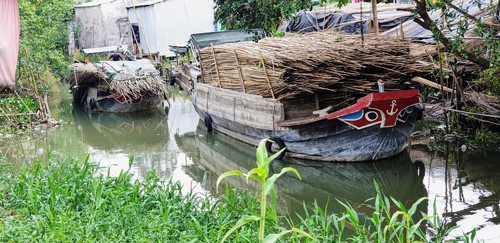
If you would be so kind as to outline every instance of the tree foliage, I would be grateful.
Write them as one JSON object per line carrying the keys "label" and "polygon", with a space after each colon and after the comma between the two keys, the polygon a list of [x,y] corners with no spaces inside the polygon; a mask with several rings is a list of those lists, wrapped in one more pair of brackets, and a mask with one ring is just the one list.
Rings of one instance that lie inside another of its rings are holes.
{"label": "tree foliage", "polygon": [[[433,33],[434,39],[442,44],[450,53],[475,63],[484,69],[493,68],[500,66],[500,39],[495,36],[500,29],[498,22],[498,14],[494,13],[498,8],[498,2],[496,6],[491,5],[489,1],[478,0],[467,2],[472,5],[457,6],[450,0],[416,0],[416,15],[415,22]],[[473,46],[462,40],[469,34],[474,33],[485,42],[481,45]],[[429,11],[434,10],[440,11],[443,15],[442,21],[437,21],[430,16]],[[484,11],[485,15],[480,17],[472,15],[467,10],[473,6],[482,11]],[[446,32],[453,33],[453,37],[445,35]]]}
{"label": "tree foliage", "polygon": [[73,0],[19,0],[20,19],[21,31],[18,72],[19,70],[21,85],[25,84],[41,92],[48,88],[53,81],[62,75],[67,72],[68,60],[68,27],[73,17]]}
{"label": "tree foliage", "polygon": [[275,31],[280,24],[285,18],[290,16],[299,10],[309,8],[313,5],[310,0],[292,0],[288,1],[268,0],[214,0],[216,7],[215,16],[215,20],[219,22],[225,29],[242,29],[246,30],[255,28],[262,29],[268,33]]}
{"label": "tree foliage", "polygon": [[315,6],[323,6],[327,4],[334,4],[337,6],[342,6],[347,4],[349,0],[291,0],[287,1],[271,0],[214,0],[216,9],[215,14],[215,21],[220,23],[225,29],[236,29],[241,30],[258,29],[262,29],[269,34],[274,33],[282,22],[293,15],[300,10],[305,9],[310,9]]}

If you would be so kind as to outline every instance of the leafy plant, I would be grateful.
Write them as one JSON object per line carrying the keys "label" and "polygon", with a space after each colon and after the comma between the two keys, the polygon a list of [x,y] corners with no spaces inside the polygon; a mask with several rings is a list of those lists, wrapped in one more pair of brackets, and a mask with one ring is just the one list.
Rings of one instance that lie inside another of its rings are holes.
{"label": "leafy plant", "polygon": [[39,107],[39,103],[34,99],[29,97],[25,98],[17,97],[12,97],[8,98],[0,98],[0,132],[14,132],[28,128],[24,124],[30,122],[34,116],[35,112]]}
{"label": "leafy plant", "polygon": [[252,180],[256,181],[261,184],[260,212],[260,216],[249,215],[245,215],[223,236],[222,243],[226,240],[230,234],[242,226],[252,222],[259,221],[260,223],[258,237],[259,242],[274,242],[284,235],[293,232],[303,235],[311,239],[315,239],[312,236],[300,229],[294,227],[290,230],[285,230],[277,234],[269,234],[264,239],[264,234],[266,219],[267,197],[270,192],[274,190],[274,183],[279,177],[287,172],[294,172],[300,180],[300,175],[296,169],[289,167],[283,168],[280,173],[275,174],[268,178],[269,174],[269,169],[270,163],[286,149],[285,147],[273,155],[269,157],[265,145],[267,141],[274,142],[269,139],[262,139],[260,142],[256,152],[256,161],[257,167],[252,169],[246,174],[239,170],[234,170],[223,173],[219,177],[216,184],[218,189],[219,183],[225,178],[231,176],[241,176],[245,177],[247,181]]}
{"label": "leafy plant", "polygon": [[349,2],[346,0],[321,0],[317,1],[305,0],[278,1],[270,0],[235,0],[231,1],[223,0],[214,0],[215,4],[215,21],[219,23],[226,29],[241,29],[245,30],[256,29],[262,29],[268,34],[276,34],[280,35],[280,33],[276,31],[281,23],[288,18],[292,17],[297,11],[304,9],[309,9],[314,6],[330,4],[334,4],[337,6],[343,6]]}

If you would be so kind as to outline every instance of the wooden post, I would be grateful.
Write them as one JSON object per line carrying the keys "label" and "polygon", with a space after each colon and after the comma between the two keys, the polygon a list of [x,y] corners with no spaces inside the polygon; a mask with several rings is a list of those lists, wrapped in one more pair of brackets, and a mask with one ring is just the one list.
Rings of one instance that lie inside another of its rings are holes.
{"label": "wooden post", "polygon": [[218,68],[217,61],[215,53],[213,46],[212,44],[211,48],[214,60],[215,67],[218,80],[218,85],[221,89],[221,81],[219,72]]}
{"label": "wooden post", "polygon": [[317,93],[314,93],[315,109],[318,110],[320,109],[319,97]]}
{"label": "wooden post", "polygon": [[241,84],[242,88],[242,90],[245,94],[246,93],[246,89],[245,88],[243,76],[240,64],[239,63],[239,62],[236,51],[234,50],[233,49],[234,53],[234,54],[237,66],[238,71]]}
{"label": "wooden post", "polygon": [[404,39],[404,31],[402,21],[400,21],[399,24],[400,28],[399,31],[400,39]]}
{"label": "wooden post", "polygon": [[375,36],[378,36],[379,34],[378,17],[377,8],[377,4],[376,0],[371,0],[371,5],[372,19],[374,30]]}
{"label": "wooden post", "polygon": [[266,65],[261,52],[259,49],[260,58],[263,64],[264,69],[265,73],[266,79],[270,88],[271,94],[272,94],[272,98],[275,99],[275,97],[272,85],[271,84],[270,79],[268,75]]}

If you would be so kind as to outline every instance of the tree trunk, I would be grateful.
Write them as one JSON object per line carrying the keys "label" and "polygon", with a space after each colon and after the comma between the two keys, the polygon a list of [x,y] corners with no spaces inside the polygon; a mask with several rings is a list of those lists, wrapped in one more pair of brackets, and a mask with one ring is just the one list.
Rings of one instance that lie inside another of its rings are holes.
{"label": "tree trunk", "polygon": [[442,43],[445,48],[449,51],[456,55],[464,58],[479,65],[481,68],[485,69],[489,68],[490,61],[473,53],[465,50],[458,51],[453,48],[451,42],[442,32],[437,26],[435,22],[432,20],[428,14],[425,0],[416,0],[416,11],[420,18],[415,18],[414,21],[421,26],[426,29],[432,32],[438,42]]}

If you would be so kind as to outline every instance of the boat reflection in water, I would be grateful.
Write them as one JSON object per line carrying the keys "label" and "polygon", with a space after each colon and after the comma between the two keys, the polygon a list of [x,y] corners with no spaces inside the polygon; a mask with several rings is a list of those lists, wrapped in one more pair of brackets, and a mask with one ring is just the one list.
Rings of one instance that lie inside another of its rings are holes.
{"label": "boat reflection in water", "polygon": [[110,168],[113,175],[120,172],[120,170],[127,170],[129,166],[128,163],[130,156],[134,156],[133,173],[140,178],[144,178],[148,171],[156,169],[159,174],[169,177],[171,173],[161,166],[161,161],[169,161],[170,156],[167,150],[169,133],[167,125],[167,117],[162,110],[145,111],[130,113],[120,113],[88,112],[84,109],[75,107],[73,111],[73,115],[76,126],[76,130],[80,138],[81,143],[89,146],[88,151],[92,161],[99,162],[101,166]]}
{"label": "boat reflection in water", "polygon": [[[325,207],[328,202],[331,212],[340,212],[345,210],[335,199],[348,203],[360,213],[368,215],[372,213],[374,209],[373,202],[368,200],[376,195],[374,180],[379,184],[381,190],[386,194],[404,203],[408,208],[421,197],[427,196],[427,192],[422,181],[423,171],[423,164],[414,164],[406,152],[393,158],[375,162],[351,163],[312,162],[294,159],[282,160],[276,160],[272,163],[271,172],[277,173],[284,167],[290,166],[296,168],[302,177],[301,181],[292,173],[288,173],[277,179],[276,186],[279,211],[292,216],[303,211],[303,201],[309,208],[316,199],[320,207]],[[195,133],[175,137],[177,144],[192,160],[194,164],[184,169],[191,172],[191,176],[203,185],[207,191],[216,192],[216,180],[221,173],[231,170],[239,170],[246,172],[255,166],[255,148],[218,132],[207,133],[201,121]],[[261,188],[254,184],[246,184],[245,178],[229,177],[228,181],[238,188],[250,188],[255,191]],[[427,200],[419,205],[419,211],[426,212],[428,204]]]}

